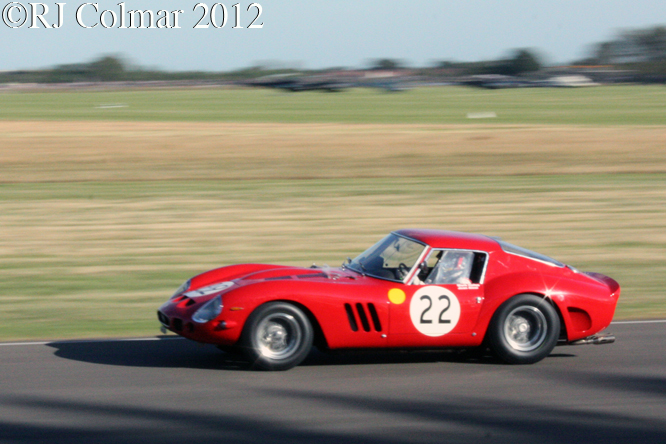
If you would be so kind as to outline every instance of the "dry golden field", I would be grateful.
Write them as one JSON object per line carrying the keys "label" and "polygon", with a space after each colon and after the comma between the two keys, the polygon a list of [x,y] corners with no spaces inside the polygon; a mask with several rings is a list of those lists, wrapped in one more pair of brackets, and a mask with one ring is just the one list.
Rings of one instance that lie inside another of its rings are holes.
{"label": "dry golden field", "polygon": [[605,127],[521,125],[386,125],[243,123],[166,123],[83,121],[0,121],[0,183],[88,181],[303,179],[400,178],[427,177],[631,173],[666,173],[666,126],[625,126]]}

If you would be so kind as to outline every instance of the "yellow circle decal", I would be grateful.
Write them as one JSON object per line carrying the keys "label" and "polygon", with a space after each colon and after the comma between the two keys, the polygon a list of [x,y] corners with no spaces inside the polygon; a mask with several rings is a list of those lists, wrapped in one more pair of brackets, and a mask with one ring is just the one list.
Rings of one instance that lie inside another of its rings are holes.
{"label": "yellow circle decal", "polygon": [[388,296],[389,300],[393,303],[398,305],[404,303],[406,299],[406,295],[404,291],[400,289],[395,288],[390,290],[389,289]]}

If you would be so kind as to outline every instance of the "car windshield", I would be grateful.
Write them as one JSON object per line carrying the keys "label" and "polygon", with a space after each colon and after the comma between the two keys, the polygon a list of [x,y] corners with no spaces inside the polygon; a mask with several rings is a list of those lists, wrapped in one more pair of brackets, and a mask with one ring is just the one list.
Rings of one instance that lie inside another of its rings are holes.
{"label": "car windshield", "polygon": [[423,252],[425,246],[417,242],[394,234],[390,234],[379,242],[354,259],[346,266],[351,269],[360,273],[372,276],[395,281],[402,281],[414,266]]}

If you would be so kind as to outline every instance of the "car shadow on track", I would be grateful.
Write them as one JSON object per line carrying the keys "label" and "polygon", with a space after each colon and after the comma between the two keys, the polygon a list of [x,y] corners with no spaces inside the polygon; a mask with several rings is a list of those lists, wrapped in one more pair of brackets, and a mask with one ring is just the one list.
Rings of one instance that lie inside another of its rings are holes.
{"label": "car shadow on track", "polygon": [[[67,341],[50,343],[48,346],[56,349],[55,356],[71,360],[106,365],[136,367],[167,368],[182,368],[247,371],[251,369],[249,364],[242,356],[221,351],[211,345],[200,345],[196,343],[171,337],[158,337],[157,340],[133,341]],[[465,364],[488,365],[504,365],[489,353],[478,350],[410,351],[360,350],[329,352],[325,353],[314,349],[300,366],[327,366],[423,363],[447,362]],[[556,353],[550,357],[571,357],[575,355]]]}
{"label": "car shadow on track", "polygon": [[166,368],[219,369],[237,370],[246,369],[250,366],[242,357],[223,352],[212,346],[206,346],[178,338],[168,337],[158,337],[157,340],[146,340],[128,341],[124,340],[94,341],[67,341],[51,343],[47,345],[56,349],[55,356],[71,360],[105,365],[135,367]]}

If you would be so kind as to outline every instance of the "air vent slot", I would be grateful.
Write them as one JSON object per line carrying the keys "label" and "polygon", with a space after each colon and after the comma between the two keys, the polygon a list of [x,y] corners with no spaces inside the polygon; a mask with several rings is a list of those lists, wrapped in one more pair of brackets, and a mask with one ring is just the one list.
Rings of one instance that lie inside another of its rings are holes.
{"label": "air vent slot", "polygon": [[379,332],[382,331],[381,323],[375,307],[374,304],[370,303],[369,302],[368,307],[375,330],[375,331]]}
{"label": "air vent slot", "polygon": [[327,277],[327,275],[323,273],[310,273],[308,274],[304,274],[298,275],[295,277],[301,279],[310,278],[318,278]]}
{"label": "air vent slot", "polygon": [[291,276],[279,276],[275,277],[271,277],[264,279],[267,281],[284,280],[292,279],[291,278]]}
{"label": "air vent slot", "polygon": [[353,310],[350,304],[346,303],[344,304],[347,315],[352,331],[356,332],[359,330]]}
{"label": "air vent slot", "polygon": [[369,332],[370,330],[370,326],[368,318],[365,312],[365,310],[362,304],[357,302],[356,307],[357,311],[364,331]]}
{"label": "air vent slot", "polygon": [[592,326],[592,322],[591,318],[587,312],[581,309],[573,307],[569,307],[568,310],[571,323],[574,329],[581,332],[589,330]]}
{"label": "air vent slot", "polygon": [[173,328],[177,331],[182,331],[183,329],[183,322],[181,319],[177,318],[174,318],[172,319],[173,323]]}
{"label": "air vent slot", "polygon": [[192,305],[196,304],[196,300],[192,298],[186,297],[188,296],[182,296],[173,301],[180,305],[178,306],[184,307],[182,306],[188,307]]}

